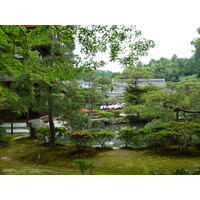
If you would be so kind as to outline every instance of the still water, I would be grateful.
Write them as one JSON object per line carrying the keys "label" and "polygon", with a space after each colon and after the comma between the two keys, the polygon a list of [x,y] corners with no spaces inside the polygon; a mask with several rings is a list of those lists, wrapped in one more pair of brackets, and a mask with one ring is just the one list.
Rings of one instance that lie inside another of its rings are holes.
{"label": "still water", "polygon": [[93,131],[103,131],[108,130],[106,131],[110,130],[113,131],[117,131],[121,129],[131,128],[136,130],[142,128],[144,128],[146,123],[135,123],[131,124],[124,124],[112,125],[108,125],[100,127],[91,128],[88,130]]}
{"label": "still water", "polygon": [[[127,124],[113,125],[109,125],[87,129],[94,132],[97,131],[102,131],[109,130],[114,132],[116,136],[111,142],[107,143],[107,146],[112,148],[115,149],[119,148],[124,146],[124,142],[118,139],[117,140],[118,132],[121,129],[131,128],[137,130],[145,127],[145,123],[136,123],[132,124]],[[64,144],[71,145],[71,143],[69,141],[67,136],[66,136],[61,139],[60,140],[59,142]],[[132,144],[129,146],[135,147],[142,146],[142,143],[139,141],[142,141],[142,137],[141,139],[140,136],[136,139],[138,140],[136,144]],[[94,142],[92,142],[92,146],[95,147],[99,147],[101,146]]]}

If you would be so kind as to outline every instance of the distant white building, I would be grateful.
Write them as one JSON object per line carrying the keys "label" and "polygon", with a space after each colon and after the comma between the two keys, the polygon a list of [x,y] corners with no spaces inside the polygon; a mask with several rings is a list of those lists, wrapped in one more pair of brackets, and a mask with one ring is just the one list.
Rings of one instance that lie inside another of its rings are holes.
{"label": "distant white building", "polygon": [[[126,83],[129,81],[127,80],[121,81],[121,82],[113,80],[112,81],[112,86],[109,92],[106,92],[106,93],[109,97],[110,98],[114,97],[115,98],[119,99],[123,99],[123,95],[125,91],[125,87],[130,83]],[[138,79],[137,81],[137,85],[141,87],[144,87],[152,84],[158,86],[162,87],[166,86],[165,79]],[[92,82],[86,82],[82,80],[80,82],[80,87],[83,88],[91,88],[92,84]]]}
{"label": "distant white building", "polygon": [[80,88],[91,88],[92,84],[91,82],[86,82],[82,80],[80,82]]}
{"label": "distant white building", "polygon": [[[114,97],[118,97],[116,98],[122,99],[123,97],[123,95],[125,91],[125,87],[128,86],[128,80],[126,80],[119,82],[114,80],[113,79],[112,84],[113,85],[110,91],[106,93],[109,97],[109,98]],[[137,82],[137,86],[143,87],[151,85],[151,84],[154,85],[162,87],[166,86],[165,79],[138,79]]]}

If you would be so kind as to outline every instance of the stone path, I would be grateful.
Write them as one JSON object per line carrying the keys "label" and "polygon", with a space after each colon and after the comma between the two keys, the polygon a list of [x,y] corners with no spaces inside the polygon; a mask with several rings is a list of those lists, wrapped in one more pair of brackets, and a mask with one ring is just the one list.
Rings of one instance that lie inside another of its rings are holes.
{"label": "stone path", "polygon": [[10,157],[1,157],[1,160],[9,162],[12,160]]}
{"label": "stone path", "polygon": [[2,161],[9,162],[17,164],[21,163],[18,161],[16,161],[9,157],[5,157],[7,156],[3,157],[0,158]]}

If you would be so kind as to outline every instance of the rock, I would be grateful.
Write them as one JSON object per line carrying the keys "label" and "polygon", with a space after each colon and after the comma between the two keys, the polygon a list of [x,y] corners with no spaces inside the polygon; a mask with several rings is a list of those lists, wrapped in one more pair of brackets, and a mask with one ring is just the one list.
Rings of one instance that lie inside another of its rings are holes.
{"label": "rock", "polygon": [[96,121],[106,124],[117,124],[117,122],[115,118],[109,118],[111,119],[105,118],[98,118],[96,119],[91,119],[92,122]]}
{"label": "rock", "polygon": [[95,123],[95,121],[101,123],[108,124],[112,123],[110,121],[110,119],[106,118],[100,118],[96,119],[91,119],[90,121],[93,123]]}
{"label": "rock", "polygon": [[8,162],[12,160],[11,158],[7,157],[1,157],[1,160],[6,161]]}
{"label": "rock", "polygon": [[130,120],[125,118],[120,118],[117,120],[117,124],[123,124],[130,123]]}
{"label": "rock", "polygon": [[46,124],[40,119],[34,119],[36,120],[31,120],[30,122],[30,126],[36,129],[38,128],[45,127],[46,127]]}
{"label": "rock", "polygon": [[117,122],[115,118],[111,118],[110,120],[110,124],[115,125],[113,124],[117,124]]}
{"label": "rock", "polygon": [[110,120],[106,118],[98,118],[97,120],[104,123],[109,123]]}

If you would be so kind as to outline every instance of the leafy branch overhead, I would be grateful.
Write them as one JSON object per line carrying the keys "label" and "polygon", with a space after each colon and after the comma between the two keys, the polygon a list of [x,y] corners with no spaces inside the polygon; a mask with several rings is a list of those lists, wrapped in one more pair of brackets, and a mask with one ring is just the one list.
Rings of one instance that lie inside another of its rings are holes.
{"label": "leafy branch overhead", "polygon": [[[58,99],[64,101],[68,91],[64,91],[62,86],[61,92],[57,92],[63,82],[70,81],[77,77],[83,73],[93,70],[105,64],[105,60],[96,61],[99,52],[108,54],[110,62],[117,61],[123,65],[132,65],[139,57],[147,54],[147,51],[155,45],[153,41],[141,38],[141,31],[136,30],[136,26],[130,26],[116,25],[108,26],[94,25],[90,26],[70,25],[63,26],[51,25],[39,25],[32,29],[28,29],[24,26],[0,26],[0,70],[2,76],[12,77],[16,80],[22,76],[26,77],[30,87],[25,90],[23,84],[19,84],[23,91],[27,95],[16,95],[16,99],[19,98],[20,106],[16,106],[19,112],[23,113],[35,104],[37,109],[42,108],[49,115],[50,135],[50,143],[53,149],[55,145],[55,130],[53,118],[61,108],[55,106]],[[102,86],[101,90],[106,92],[107,88]],[[70,96],[70,102],[78,102],[72,100]],[[77,111],[78,105],[76,107],[73,112]],[[75,50],[81,51],[76,54]],[[58,93],[63,93],[61,97]],[[38,84],[36,88],[34,84]],[[72,113],[70,110],[66,112]],[[59,105],[62,104],[60,100]],[[23,102],[29,102],[26,104]]]}
{"label": "leafy branch overhead", "polygon": [[[141,56],[146,55],[146,52],[155,45],[153,41],[140,38],[141,34],[141,31],[136,30],[136,26],[125,26],[121,25],[105,26],[96,25],[90,26],[74,26],[70,25],[64,26],[56,26],[45,25],[41,26],[38,26],[34,29],[27,31],[25,27],[19,26],[0,26],[0,32],[1,36],[4,40],[2,45],[8,45],[13,52],[13,55],[19,54],[19,55],[28,59],[23,64],[23,70],[29,71],[35,79],[45,77],[42,79],[50,78],[53,82],[57,79],[64,79],[68,80],[72,77],[76,76],[82,70],[96,69],[98,66],[102,66],[106,62],[102,61],[95,61],[95,56],[100,52],[108,53],[111,61],[117,61],[124,65],[129,65],[134,63]],[[37,58],[39,55],[46,56],[45,62],[49,63],[48,67],[44,67],[42,61],[38,62]],[[82,55],[74,55],[71,50],[77,47],[80,47],[80,51]],[[50,67],[50,63],[53,59],[54,65]],[[45,55],[44,49],[49,51]],[[73,58],[69,56],[73,54]]]}

